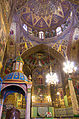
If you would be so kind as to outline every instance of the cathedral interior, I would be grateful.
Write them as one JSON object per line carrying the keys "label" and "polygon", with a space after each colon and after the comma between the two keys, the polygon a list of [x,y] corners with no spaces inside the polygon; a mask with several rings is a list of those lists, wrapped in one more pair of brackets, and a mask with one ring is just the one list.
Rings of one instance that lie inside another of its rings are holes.
{"label": "cathedral interior", "polygon": [[79,119],[79,0],[0,0],[0,119],[73,119]]}

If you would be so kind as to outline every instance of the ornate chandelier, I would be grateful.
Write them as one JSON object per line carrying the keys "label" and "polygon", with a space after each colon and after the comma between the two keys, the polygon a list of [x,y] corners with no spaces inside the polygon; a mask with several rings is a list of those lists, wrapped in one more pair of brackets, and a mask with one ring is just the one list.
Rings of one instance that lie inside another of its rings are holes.
{"label": "ornate chandelier", "polygon": [[65,73],[71,74],[73,72],[77,70],[77,68],[74,63],[75,62],[71,62],[67,60],[67,61],[63,63],[64,67],[63,69]]}
{"label": "ornate chandelier", "polygon": [[55,85],[59,82],[57,74],[52,72],[52,69],[50,65],[50,71],[51,72],[47,73],[46,78],[46,83],[50,84],[54,84]]}

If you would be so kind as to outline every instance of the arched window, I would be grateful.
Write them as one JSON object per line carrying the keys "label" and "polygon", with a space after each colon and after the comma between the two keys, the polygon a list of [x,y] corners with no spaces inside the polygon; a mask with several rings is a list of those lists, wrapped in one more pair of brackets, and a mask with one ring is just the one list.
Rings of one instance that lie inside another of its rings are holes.
{"label": "arched window", "polygon": [[52,30],[53,36],[53,37],[57,35],[56,34],[55,30]]}
{"label": "arched window", "polygon": [[14,35],[16,35],[16,23],[14,22],[12,22],[10,28],[10,34],[13,38]]}
{"label": "arched window", "polygon": [[73,36],[73,41],[75,41],[79,39],[79,28],[75,28]]}
{"label": "arched window", "polygon": [[62,31],[61,27],[57,27],[56,32],[57,36],[58,35],[62,33]]}
{"label": "arched window", "polygon": [[71,10],[70,16],[71,18],[73,14]]}
{"label": "arched window", "polygon": [[23,24],[23,27],[26,32],[27,30],[27,25],[25,24]]}
{"label": "arched window", "polygon": [[42,31],[39,32],[39,37],[40,39],[44,39],[44,32]]}

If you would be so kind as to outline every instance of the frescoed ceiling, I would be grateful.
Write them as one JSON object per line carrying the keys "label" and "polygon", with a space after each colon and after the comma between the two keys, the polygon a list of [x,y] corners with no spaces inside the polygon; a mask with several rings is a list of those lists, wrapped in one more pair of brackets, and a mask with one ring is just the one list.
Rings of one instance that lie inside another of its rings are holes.
{"label": "frescoed ceiling", "polygon": [[[25,42],[27,49],[29,49],[34,46],[38,45],[39,44],[46,44],[50,46],[58,52],[60,53],[65,57],[67,47],[69,38],[69,31],[72,30],[71,28],[74,23],[74,19],[73,18],[74,14],[72,13],[73,12],[71,3],[67,0],[16,0],[4,0],[6,5],[6,10],[4,11],[8,11],[5,13],[9,15],[7,15],[7,21],[11,13],[13,13],[13,15],[17,18],[14,21],[16,24],[18,20],[18,24],[16,28],[15,26],[16,31],[18,35],[18,36],[15,37],[18,38],[20,42],[18,43],[21,43],[21,37],[23,37],[25,38],[24,42]],[[28,32],[22,30],[25,30],[22,28],[24,23],[25,24],[27,25],[27,28],[32,28],[32,30],[34,30],[38,31],[38,34],[40,30],[45,31],[46,29],[46,31],[57,30],[55,29],[65,23],[69,17],[70,22],[71,21],[69,25],[67,30],[63,31],[60,35],[56,36],[57,37],[46,38],[43,40],[38,37],[33,37],[33,36],[28,34]],[[14,11],[11,12],[12,8],[12,7],[9,6],[13,6],[14,4]],[[31,47],[29,47],[29,43],[32,44]],[[33,56],[33,59],[31,63],[33,63],[34,58]],[[79,13],[78,7],[77,9],[78,13]],[[24,34],[21,36],[20,33]],[[38,63],[38,58],[36,60]],[[73,14],[71,15],[70,15],[71,13]],[[43,60],[45,61],[44,58]],[[18,37],[19,35],[20,37]],[[42,61],[41,59],[40,61]],[[13,18],[14,20],[14,17]]]}
{"label": "frescoed ceiling", "polygon": [[18,7],[17,12],[20,12],[21,18],[25,24],[26,23],[29,26],[33,28],[33,29],[44,30],[49,30],[53,28],[53,29],[60,25],[61,24],[68,18],[70,11],[70,3],[68,1],[62,0],[53,0],[55,1],[49,0],[31,0],[27,1],[25,5],[19,9]]}

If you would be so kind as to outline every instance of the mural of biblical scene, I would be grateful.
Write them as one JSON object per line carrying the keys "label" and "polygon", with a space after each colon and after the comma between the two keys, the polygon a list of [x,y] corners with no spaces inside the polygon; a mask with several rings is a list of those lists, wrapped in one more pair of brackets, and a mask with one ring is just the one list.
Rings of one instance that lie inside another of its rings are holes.
{"label": "mural of biblical scene", "polygon": [[[2,67],[2,63],[1,62],[3,61],[4,53],[6,45],[6,34],[5,25],[3,19],[1,10],[0,11],[0,67]],[[1,5],[0,8],[1,9]]]}
{"label": "mural of biblical scene", "polygon": [[[33,54],[28,56],[24,61],[25,61],[25,66],[24,67],[26,66],[28,68],[24,68],[25,75],[26,74],[26,76],[28,71],[29,75],[30,75],[31,71],[35,70],[34,69],[36,70],[36,74],[34,71],[35,75],[33,75],[33,79],[35,79],[35,83],[36,83],[38,79],[40,83],[41,82],[40,84],[43,83],[45,84],[45,80],[46,76],[45,78],[46,73],[48,73],[50,68],[50,64],[52,66],[52,70],[55,71],[55,69],[58,69],[56,57],[55,59],[53,56],[49,56],[49,54],[44,52],[37,52]],[[28,69],[27,72],[26,71],[26,69]],[[40,73],[39,71],[40,69]],[[43,81],[42,79],[43,77]],[[31,70],[30,69],[31,67]]]}
{"label": "mural of biblical scene", "polygon": [[12,65],[12,59],[9,59],[7,63],[6,62],[5,71],[5,75],[12,72],[12,67],[13,63]]}
{"label": "mural of biblical scene", "polygon": [[11,7],[10,5],[12,4],[12,0],[11,1],[9,0],[4,0],[5,7],[7,19],[8,21],[9,18]]}
{"label": "mural of biblical scene", "polygon": [[25,58],[25,63],[31,66],[31,67],[44,66],[49,66],[51,64],[53,65],[51,66],[55,68],[56,63],[56,59],[53,57],[49,56],[49,54],[42,52],[44,53],[39,53],[41,52],[30,55],[26,60]]}
{"label": "mural of biblical scene", "polygon": [[52,100],[52,106],[57,108],[64,107],[64,96],[63,89],[61,88],[56,87],[58,86],[52,85],[50,87],[51,98]]}
{"label": "mural of biblical scene", "polygon": [[32,94],[32,105],[35,106],[35,105],[40,106],[44,106],[49,105],[49,107],[52,103],[51,101],[50,88],[51,87],[46,84],[46,80],[45,76],[46,72],[45,69],[39,66],[35,68],[32,75],[33,79],[33,83]]}
{"label": "mural of biblical scene", "polygon": [[45,106],[45,104],[50,106],[52,103],[50,91],[50,86],[48,86],[48,84],[46,82],[46,75],[49,71],[50,73],[50,65],[51,63],[52,71],[55,71],[57,68],[58,70],[57,61],[53,56],[48,56],[50,55],[48,51],[48,53],[46,53],[42,51],[43,52],[37,52],[29,56],[25,59],[25,65],[27,65],[33,70],[32,75],[32,85],[33,83],[32,90],[32,106],[38,105],[36,106],[42,105],[40,106]]}
{"label": "mural of biblical scene", "polygon": [[[71,59],[76,62],[76,66],[79,62],[78,58],[79,60],[79,24],[78,24],[75,26],[74,27],[71,32],[71,36],[70,34],[71,39],[69,43],[68,50],[68,55],[70,59],[71,61]],[[77,72],[78,73],[79,73],[78,69]],[[79,67],[78,68],[79,70]]]}
{"label": "mural of biblical scene", "polygon": [[25,98],[22,94],[17,93],[13,93],[9,95],[5,98],[4,102],[3,109],[2,119],[4,119],[6,116],[8,108],[9,109],[10,109],[14,107],[20,111],[20,118],[24,118],[25,116],[26,105]]}
{"label": "mural of biblical scene", "polygon": [[74,80],[73,83],[76,95],[78,102],[78,106],[79,104],[79,82]]}
{"label": "mural of biblical scene", "polygon": [[51,106],[52,105],[51,100],[50,92],[49,91],[49,87],[44,85],[36,85],[38,86],[34,86],[32,92],[33,92],[32,97],[32,106]]}
{"label": "mural of biblical scene", "polygon": [[[4,66],[2,68],[1,73],[2,71],[1,75],[4,76],[9,73],[11,73],[13,69],[12,70],[13,64],[13,59],[9,59],[5,58],[4,61]],[[5,63],[6,61],[6,65]]]}
{"label": "mural of biblical scene", "polygon": [[[58,107],[64,107],[64,97],[63,88],[59,88],[57,91],[57,95],[59,100],[58,103]],[[58,93],[59,91],[59,95]]]}

